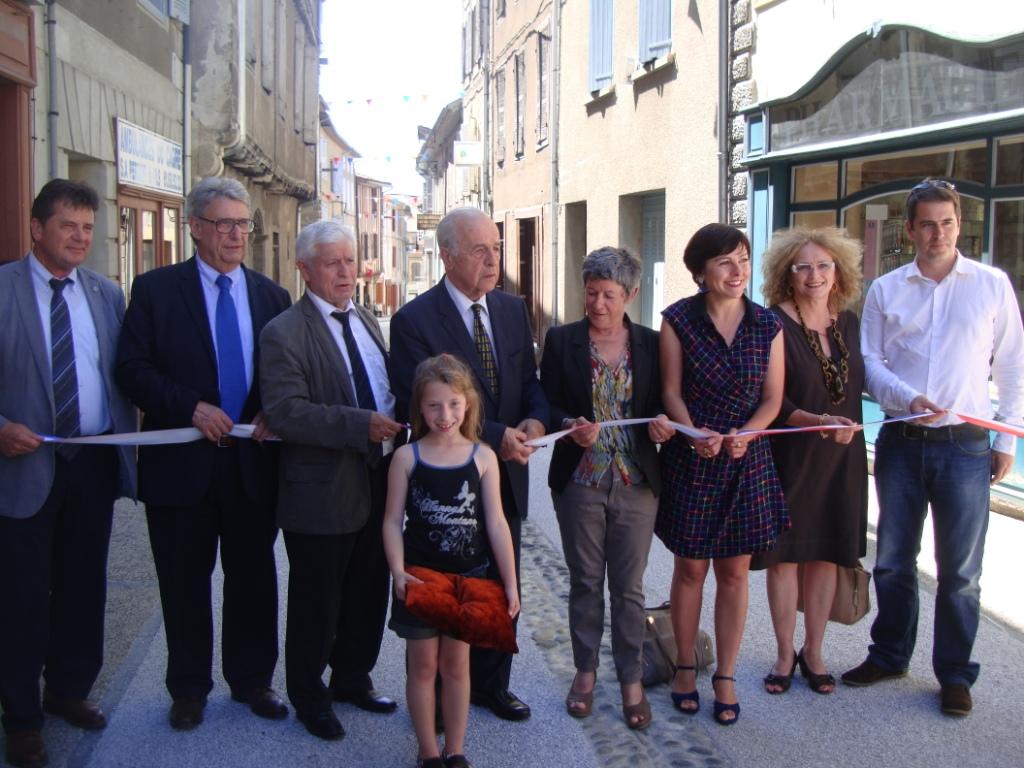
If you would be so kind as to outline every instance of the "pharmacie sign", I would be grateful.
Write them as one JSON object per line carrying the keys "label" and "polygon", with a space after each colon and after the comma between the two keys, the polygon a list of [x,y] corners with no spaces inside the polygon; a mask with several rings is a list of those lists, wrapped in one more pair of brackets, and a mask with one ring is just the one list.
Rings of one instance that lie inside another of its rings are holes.
{"label": "pharmacie sign", "polygon": [[153,132],[123,120],[116,119],[118,182],[181,196],[183,191],[182,149],[181,145]]}

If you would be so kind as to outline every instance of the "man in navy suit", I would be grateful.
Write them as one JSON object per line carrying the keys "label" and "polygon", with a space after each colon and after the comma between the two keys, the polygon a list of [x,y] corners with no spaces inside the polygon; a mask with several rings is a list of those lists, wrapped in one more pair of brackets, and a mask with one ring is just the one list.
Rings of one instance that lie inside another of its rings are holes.
{"label": "man in navy suit", "polygon": [[[439,224],[435,234],[445,268],[444,280],[402,308],[391,321],[392,389],[396,397],[398,418],[407,418],[414,370],[423,359],[446,352],[460,357],[474,371],[484,407],[483,438],[500,457],[502,505],[512,533],[518,575],[522,518],[527,517],[529,481],[527,463],[533,449],[523,443],[544,434],[550,411],[537,375],[533,338],[525,302],[495,289],[500,271],[501,242],[497,226],[479,209],[461,208],[449,212]],[[487,707],[504,720],[524,720],[530,716],[530,708],[509,690],[512,655],[492,650],[474,648],[471,653],[471,681],[473,702]]]}
{"label": "man in navy suit", "polygon": [[[202,180],[190,192],[187,203],[189,228],[196,250],[193,259],[140,275],[134,282],[117,353],[117,382],[144,414],[143,431],[195,426],[206,439],[186,444],[142,447],[139,453],[139,498],[146,503],[150,539],[159,582],[168,649],[167,686],[173,700],[169,718],[173,729],[188,730],[200,725],[212,680],[213,625],[210,578],[219,547],[223,572],[222,668],[234,700],[248,704],[256,715],[277,720],[287,716],[287,707],[270,686],[277,659],[277,582],[273,548],[275,536],[276,449],[261,442],[269,434],[263,422],[258,382],[258,336],[265,325],[291,304],[287,292],[265,277],[242,266],[249,234],[253,230],[248,193],[238,181],[218,176]],[[253,440],[233,438],[228,434],[236,422],[256,424]]]}
{"label": "man in navy suit", "polygon": [[[0,693],[8,763],[22,768],[46,765],[47,755],[41,732],[44,710],[84,729],[101,729],[107,724],[101,709],[86,699],[102,666],[107,556],[115,498],[135,495],[135,464],[131,449],[100,446],[55,446],[43,442],[43,435],[67,437],[136,430],[136,413],[113,383],[113,359],[124,308],[124,296],[117,284],[82,266],[90,250],[98,201],[95,190],[83,183],[58,178],[45,184],[33,204],[31,223],[32,250],[24,259],[0,267],[0,623]],[[46,681],[41,703],[39,693],[40,672]]]}

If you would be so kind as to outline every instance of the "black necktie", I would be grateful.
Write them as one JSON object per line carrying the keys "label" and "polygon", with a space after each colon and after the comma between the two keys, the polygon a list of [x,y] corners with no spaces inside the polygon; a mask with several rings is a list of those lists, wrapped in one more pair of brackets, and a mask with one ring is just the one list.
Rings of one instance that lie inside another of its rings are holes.
{"label": "black necktie", "polygon": [[350,325],[350,317],[348,312],[335,311],[331,315],[342,324],[343,336],[347,350],[351,367],[352,376],[355,387],[358,406],[363,409],[376,411],[377,407],[366,369]]}
{"label": "black necktie", "polygon": [[[80,416],[78,396],[78,385],[73,334],[68,306],[62,294],[64,287],[73,282],[70,278],[63,280],[54,278],[48,281],[53,291],[50,305],[52,386],[55,409],[55,434],[59,437],[74,437],[80,435]],[[59,445],[56,452],[70,460],[80,448],[74,445]]]}

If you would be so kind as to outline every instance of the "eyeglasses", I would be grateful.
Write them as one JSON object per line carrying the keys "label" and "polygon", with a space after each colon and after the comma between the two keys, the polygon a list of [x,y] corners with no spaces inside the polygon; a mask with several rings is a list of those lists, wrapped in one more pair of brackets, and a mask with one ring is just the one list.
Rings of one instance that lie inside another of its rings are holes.
{"label": "eyeglasses", "polygon": [[938,188],[955,191],[956,187],[953,183],[939,179],[926,179],[911,188],[911,193],[922,191],[932,188]]}
{"label": "eyeglasses", "polygon": [[217,232],[221,234],[230,234],[236,226],[244,233],[248,234],[253,232],[255,227],[255,222],[251,219],[235,219],[225,218],[213,220],[202,216],[196,216],[195,218],[205,221],[214,225]]}
{"label": "eyeglasses", "polygon": [[791,264],[790,269],[793,274],[802,275],[808,275],[815,271],[827,274],[834,270],[835,264],[833,261],[812,263],[803,262]]}

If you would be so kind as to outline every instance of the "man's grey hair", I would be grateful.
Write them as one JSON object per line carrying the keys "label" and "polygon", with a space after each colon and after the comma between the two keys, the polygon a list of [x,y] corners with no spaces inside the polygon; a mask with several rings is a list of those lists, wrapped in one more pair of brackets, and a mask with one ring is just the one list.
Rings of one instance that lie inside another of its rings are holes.
{"label": "man's grey hair", "polygon": [[306,264],[316,255],[317,246],[339,242],[345,242],[351,247],[353,256],[357,251],[357,241],[355,232],[352,227],[334,220],[319,220],[308,225],[301,230],[296,241],[296,260]]}
{"label": "man's grey hair", "polygon": [[439,248],[443,248],[454,254],[458,252],[460,244],[460,225],[466,221],[482,216],[490,221],[490,217],[480,209],[469,207],[460,207],[452,210],[439,222],[435,235],[436,242]]}
{"label": "man's grey hair", "polygon": [[622,286],[628,296],[639,284],[642,273],[642,263],[639,258],[625,249],[610,246],[606,246],[590,252],[585,258],[582,267],[582,279],[585,286],[589,281],[600,280],[611,280]]}
{"label": "man's grey hair", "polygon": [[243,203],[251,210],[251,201],[248,192],[240,182],[230,177],[206,177],[193,186],[188,196],[186,209],[188,217],[202,217],[210,203],[219,198],[228,198]]}

